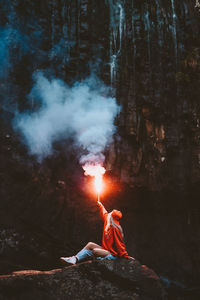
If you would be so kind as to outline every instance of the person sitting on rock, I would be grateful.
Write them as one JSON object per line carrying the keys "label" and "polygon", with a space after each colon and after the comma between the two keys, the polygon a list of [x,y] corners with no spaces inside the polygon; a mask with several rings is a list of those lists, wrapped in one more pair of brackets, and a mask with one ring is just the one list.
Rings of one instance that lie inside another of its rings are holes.
{"label": "person sitting on rock", "polygon": [[127,253],[124,241],[124,237],[122,228],[119,223],[119,221],[122,217],[122,213],[116,209],[112,210],[109,214],[100,201],[99,200],[97,203],[99,207],[100,211],[100,215],[104,222],[103,234],[102,241],[102,246],[92,242],[90,242],[79,252],[75,255],[71,257],[61,257],[60,260],[67,263],[71,264],[75,264],[86,259],[94,257],[110,259],[116,259],[119,257],[127,258],[131,258]]}

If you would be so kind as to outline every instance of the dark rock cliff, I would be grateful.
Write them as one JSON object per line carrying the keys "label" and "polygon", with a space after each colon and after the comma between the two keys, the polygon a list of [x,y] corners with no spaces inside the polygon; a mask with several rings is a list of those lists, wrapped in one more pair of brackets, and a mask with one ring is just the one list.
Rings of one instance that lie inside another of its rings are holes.
{"label": "dark rock cliff", "polygon": [[199,208],[200,154],[199,66],[200,62],[199,45],[199,10],[193,0],[180,1],[176,0],[132,1],[113,0],[99,1],[89,0],[15,1],[1,0],[0,5],[0,37],[2,42],[0,49],[1,66],[0,75],[1,114],[0,173],[1,191],[0,214],[0,272],[5,273],[26,268],[50,269],[57,266],[57,257],[75,253],[89,240],[101,243],[101,227],[96,206],[91,196],[84,192],[85,180],[74,149],[69,149],[66,140],[54,145],[56,154],[39,165],[34,157],[29,155],[20,135],[13,130],[12,121],[16,111],[37,110],[37,104],[27,98],[33,85],[32,74],[38,70],[43,70],[47,76],[60,78],[69,84],[82,80],[93,72],[112,88],[112,92],[123,109],[116,120],[117,130],[113,143],[106,151],[107,179],[112,190],[105,195],[103,200],[108,210],[116,207],[122,210],[124,217],[123,224],[129,253],[160,273],[189,286],[199,285],[200,212]]}

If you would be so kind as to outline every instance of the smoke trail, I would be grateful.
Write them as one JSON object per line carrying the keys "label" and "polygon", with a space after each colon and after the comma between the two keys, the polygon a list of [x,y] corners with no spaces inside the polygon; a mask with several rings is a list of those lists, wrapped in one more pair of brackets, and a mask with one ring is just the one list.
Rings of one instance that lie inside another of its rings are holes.
{"label": "smoke trail", "polygon": [[108,89],[99,79],[93,75],[81,82],[76,82],[71,88],[61,80],[57,79],[49,80],[40,72],[34,75],[34,79],[35,83],[29,96],[36,101],[38,101],[40,108],[35,112],[17,113],[13,124],[15,129],[20,130],[31,154],[36,155],[39,161],[53,153],[53,142],[73,136],[78,147],[82,149],[84,154],[79,157],[81,164],[90,163],[103,163],[104,159],[103,152],[106,146],[111,142],[113,133],[115,132],[114,120],[120,109],[114,98],[107,97]]}

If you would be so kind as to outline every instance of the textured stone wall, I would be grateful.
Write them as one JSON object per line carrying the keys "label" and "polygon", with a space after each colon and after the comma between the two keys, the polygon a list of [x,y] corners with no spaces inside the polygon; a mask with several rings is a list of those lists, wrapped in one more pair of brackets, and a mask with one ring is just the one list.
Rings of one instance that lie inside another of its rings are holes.
{"label": "textured stone wall", "polygon": [[[198,77],[199,63],[199,43],[196,35],[199,31],[198,20],[199,14],[190,1],[129,1],[125,4],[121,1],[123,9],[122,32],[120,37],[120,20],[112,38],[112,45],[117,45],[112,52],[116,54],[115,76],[113,84],[116,89],[116,95],[123,109],[118,121],[119,129],[122,139],[117,141],[111,156],[111,160],[121,177],[122,181],[130,183],[134,186],[145,186],[152,190],[160,190],[167,187],[171,187],[175,189],[186,190],[199,181],[199,144],[197,136],[199,135],[199,113],[198,109],[199,95]],[[127,153],[124,157],[122,153]]]}

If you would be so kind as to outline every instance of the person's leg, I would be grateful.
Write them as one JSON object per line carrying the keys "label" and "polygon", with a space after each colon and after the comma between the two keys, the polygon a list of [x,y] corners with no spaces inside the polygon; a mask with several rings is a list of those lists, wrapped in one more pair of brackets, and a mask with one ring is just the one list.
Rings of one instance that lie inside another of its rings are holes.
{"label": "person's leg", "polygon": [[86,258],[92,257],[93,255],[93,249],[102,249],[102,247],[95,243],[91,242],[89,242],[82,250],[78,252],[75,256],[79,262],[85,259]]}
{"label": "person's leg", "polygon": [[95,248],[102,249],[102,247],[97,244],[90,242],[87,245],[75,255],[71,257],[62,257],[59,259],[63,262],[69,263],[72,264],[76,264],[76,263],[81,261],[85,259],[93,256],[93,254],[92,250]]}
{"label": "person's leg", "polygon": [[99,245],[95,243],[91,242],[89,242],[84,248],[89,250],[93,250],[95,248],[101,249],[103,248]]}
{"label": "person's leg", "polygon": [[92,252],[95,257],[105,257],[111,254],[110,253],[110,252],[104,249],[100,248],[93,248]]}

